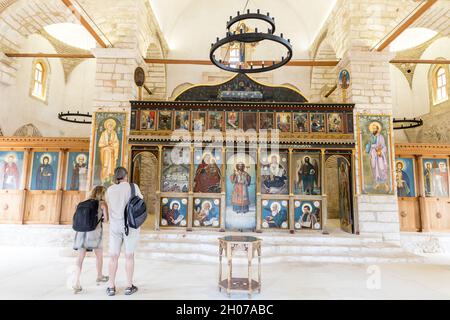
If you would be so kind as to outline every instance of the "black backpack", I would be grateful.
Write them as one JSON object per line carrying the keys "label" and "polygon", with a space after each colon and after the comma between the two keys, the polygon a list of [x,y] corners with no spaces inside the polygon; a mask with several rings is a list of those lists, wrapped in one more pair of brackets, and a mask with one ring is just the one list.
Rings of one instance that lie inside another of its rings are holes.
{"label": "black backpack", "polygon": [[130,183],[131,189],[131,197],[128,203],[125,208],[124,213],[125,229],[125,233],[128,237],[130,227],[136,229],[137,229],[144,223],[147,218],[147,209],[144,200],[137,196],[136,197],[135,187],[134,183]]}
{"label": "black backpack", "polygon": [[89,199],[78,204],[75,213],[73,217],[73,229],[78,232],[87,232],[95,230],[102,219],[98,220],[99,200]]}

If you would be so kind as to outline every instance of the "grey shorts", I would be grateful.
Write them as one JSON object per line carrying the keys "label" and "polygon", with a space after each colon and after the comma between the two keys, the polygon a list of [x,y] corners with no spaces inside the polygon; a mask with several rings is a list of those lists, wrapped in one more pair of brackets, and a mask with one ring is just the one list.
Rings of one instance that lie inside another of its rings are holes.
{"label": "grey shorts", "polygon": [[140,229],[129,228],[129,234],[127,237],[125,234],[124,227],[124,223],[115,223],[111,222],[109,228],[109,252],[111,256],[116,255],[114,256],[119,256],[121,251],[122,243],[124,244],[124,250],[126,255],[134,254],[138,244],[139,239]]}

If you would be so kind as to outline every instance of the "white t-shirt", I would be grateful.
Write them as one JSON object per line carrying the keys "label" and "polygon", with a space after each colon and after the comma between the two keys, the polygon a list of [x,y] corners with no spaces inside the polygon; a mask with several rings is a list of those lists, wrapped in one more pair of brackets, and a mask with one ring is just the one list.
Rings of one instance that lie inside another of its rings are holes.
{"label": "white t-shirt", "polygon": [[[124,224],[124,211],[127,204],[131,197],[131,185],[127,182],[121,182],[120,184],[116,184],[111,186],[107,189],[107,201],[109,213],[110,221],[111,224],[116,223]],[[139,188],[135,183],[135,192],[137,196],[143,199],[143,197]]]}

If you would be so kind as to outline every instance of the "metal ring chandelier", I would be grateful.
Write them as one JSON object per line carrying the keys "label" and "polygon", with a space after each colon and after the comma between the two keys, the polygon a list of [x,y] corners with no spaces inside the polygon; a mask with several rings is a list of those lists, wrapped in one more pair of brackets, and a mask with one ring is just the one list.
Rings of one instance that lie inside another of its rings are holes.
{"label": "metal ring chandelier", "polygon": [[[246,14],[242,14],[238,11],[236,17],[230,16],[230,20],[227,23],[227,28],[226,37],[221,39],[217,37],[216,42],[211,44],[210,59],[212,63],[221,69],[232,72],[241,73],[256,73],[270,71],[281,67],[289,62],[292,58],[293,53],[292,46],[289,39],[283,38],[283,32],[279,36],[275,35],[275,31],[276,27],[274,18],[270,17],[270,13],[267,13],[267,15],[261,14],[259,8],[256,13],[251,13],[248,9]],[[277,61],[273,60],[267,63],[265,61],[257,62],[250,62],[250,68],[243,68],[241,63],[238,68],[231,66],[230,63],[226,63],[220,59],[218,61],[215,56],[215,52],[224,45],[235,42],[248,43],[256,43],[264,40],[272,41],[284,46],[287,50],[287,55],[282,57]],[[253,32],[247,32],[243,29],[240,29],[238,33],[234,31],[230,31],[232,26],[240,22],[249,19],[254,19],[263,21],[271,25],[268,29],[267,33],[259,32],[257,27]]]}
{"label": "metal ring chandelier", "polygon": [[58,119],[67,122],[79,124],[92,124],[92,116],[89,112],[87,113],[80,113],[79,111],[75,112],[77,113],[68,111],[69,112],[65,113],[62,112],[58,114]]}
{"label": "metal ring chandelier", "polygon": [[[393,130],[399,130],[410,129],[422,126],[423,124],[423,120],[421,119],[415,119],[417,118],[410,119],[404,118],[402,119],[396,118],[393,119],[394,126]],[[396,126],[395,124],[401,124]]]}

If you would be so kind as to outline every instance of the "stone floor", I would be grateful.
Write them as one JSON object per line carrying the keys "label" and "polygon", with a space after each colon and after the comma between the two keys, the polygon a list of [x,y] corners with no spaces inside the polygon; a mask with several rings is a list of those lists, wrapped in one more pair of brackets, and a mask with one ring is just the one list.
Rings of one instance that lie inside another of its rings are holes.
{"label": "stone floor", "polygon": [[[120,263],[118,285],[119,295],[112,298],[105,296],[105,285],[99,286],[95,285],[95,258],[87,258],[82,279],[83,292],[77,295],[73,295],[69,285],[73,268],[74,259],[69,257],[61,257],[59,251],[54,248],[34,247],[14,247],[0,246],[0,280],[1,286],[0,299],[219,299],[227,299],[226,295],[219,293],[217,286],[218,265],[183,262],[154,261],[146,259],[138,259],[136,263],[136,284],[141,290],[131,298],[123,296],[124,278],[124,260]],[[374,266],[346,264],[295,263],[263,265],[262,294],[254,294],[254,299],[427,299],[450,299],[450,264],[446,264],[436,256],[434,261],[441,264],[390,264]],[[247,295],[233,294],[232,299],[247,299]],[[245,274],[245,269],[238,269],[237,273]]]}

